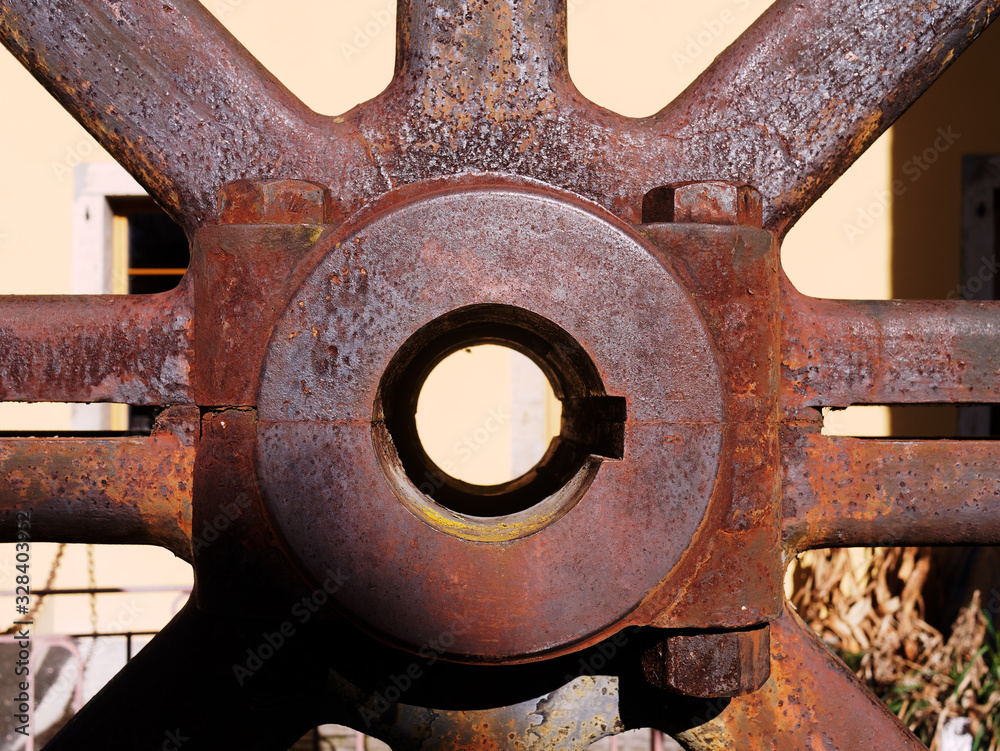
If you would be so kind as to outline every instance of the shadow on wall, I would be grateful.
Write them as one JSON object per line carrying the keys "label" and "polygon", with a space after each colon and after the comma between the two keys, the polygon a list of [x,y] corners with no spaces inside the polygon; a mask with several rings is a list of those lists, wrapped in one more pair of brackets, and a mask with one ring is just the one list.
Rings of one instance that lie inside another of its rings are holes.
{"label": "shadow on wall", "polygon": [[[892,297],[899,299],[955,299],[960,288],[961,201],[962,155],[1000,153],[1000,22],[986,31],[932,87],[902,116],[893,129],[892,156]],[[987,593],[997,585],[1000,556],[999,548],[944,548],[935,550],[933,572],[925,592],[927,620],[939,628],[949,628],[961,606],[968,601],[975,588]],[[949,404],[891,410],[892,436],[956,436],[957,408]]]}
{"label": "shadow on wall", "polygon": [[[973,153],[1000,153],[1000,37],[1000,24],[993,24],[899,120],[893,128],[892,157],[892,297],[899,299],[945,299],[960,289],[961,190],[961,156]],[[956,435],[956,407],[948,405],[918,410],[893,410],[892,432],[893,436],[941,436]]]}

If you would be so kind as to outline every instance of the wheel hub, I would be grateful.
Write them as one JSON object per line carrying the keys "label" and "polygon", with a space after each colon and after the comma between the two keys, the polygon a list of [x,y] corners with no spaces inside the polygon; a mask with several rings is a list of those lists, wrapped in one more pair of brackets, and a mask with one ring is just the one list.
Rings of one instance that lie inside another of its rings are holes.
{"label": "wheel hub", "polygon": [[[450,628],[457,618],[469,625],[456,637],[452,655],[459,659],[504,660],[533,658],[607,633],[656,588],[678,562],[705,516],[718,470],[723,432],[722,382],[711,337],[690,297],[642,237],[603,211],[551,190],[496,183],[457,187],[378,210],[328,241],[274,327],[260,383],[257,467],[266,505],[288,548],[315,582],[331,567],[349,573],[337,603],[363,625],[415,651]],[[560,436],[535,471],[504,486],[479,489],[448,477],[428,459],[419,444],[413,417],[419,386],[435,363],[457,348],[485,342],[505,342],[533,358],[550,377],[566,413]],[[574,248],[591,247],[596,263],[584,264]]]}

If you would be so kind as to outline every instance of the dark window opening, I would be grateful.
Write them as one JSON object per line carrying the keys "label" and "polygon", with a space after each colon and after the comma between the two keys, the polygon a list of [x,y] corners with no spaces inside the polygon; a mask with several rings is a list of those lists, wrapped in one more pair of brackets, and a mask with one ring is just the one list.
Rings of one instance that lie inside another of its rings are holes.
{"label": "dark window opening", "polygon": [[151,198],[144,197],[109,199],[113,214],[127,223],[127,231],[125,236],[127,265],[127,289],[121,290],[130,294],[150,294],[167,291],[176,287],[186,271],[190,261],[189,247],[185,233]]}
{"label": "dark window opening", "polygon": [[[149,197],[108,198],[115,222],[113,244],[116,268],[114,292],[140,295],[166,292],[178,286],[190,263],[189,245],[183,229],[175,222]],[[157,417],[164,408],[160,406],[130,406],[124,416],[118,418],[119,427],[136,434],[150,434]]]}

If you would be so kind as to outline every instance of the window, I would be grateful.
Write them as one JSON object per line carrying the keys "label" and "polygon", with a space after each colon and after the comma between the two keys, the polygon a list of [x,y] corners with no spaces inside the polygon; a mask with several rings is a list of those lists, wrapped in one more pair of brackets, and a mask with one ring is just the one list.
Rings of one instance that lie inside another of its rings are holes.
{"label": "window", "polygon": [[[166,291],[177,286],[189,263],[189,249],[184,231],[165,214],[125,170],[116,163],[88,163],[76,165],[74,172],[73,246],[72,293],[77,294],[149,294]],[[75,430],[149,432],[160,407],[138,407],[121,404],[79,404],[72,407],[71,428]]]}

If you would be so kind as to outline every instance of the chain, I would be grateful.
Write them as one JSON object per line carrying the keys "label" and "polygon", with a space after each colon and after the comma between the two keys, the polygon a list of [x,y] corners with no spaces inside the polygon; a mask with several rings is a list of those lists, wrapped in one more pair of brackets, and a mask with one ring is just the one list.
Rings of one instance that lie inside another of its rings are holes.
{"label": "chain", "polygon": [[[98,622],[97,612],[96,595],[94,591],[96,587],[95,565],[94,558],[94,547],[91,543],[86,546],[88,574],[88,586],[91,591],[89,597],[90,611],[91,633],[96,635]],[[86,674],[90,666],[91,661],[97,649],[97,638],[90,639],[90,648],[87,652],[82,662],[80,674],[82,679]]]}
{"label": "chain", "polygon": [[[66,547],[66,543],[60,543],[55,556],[43,591],[49,591],[52,589],[58,569],[60,565],[63,554]],[[34,604],[22,619],[26,621],[33,621],[47,594],[37,595]],[[6,629],[3,633],[5,635],[15,634],[19,627],[15,624]]]}
{"label": "chain", "polygon": [[89,596],[90,612],[91,634],[97,634],[98,621],[97,608],[96,584],[94,553],[94,545],[88,544],[86,548],[87,554],[88,576],[88,586],[91,591]]}

